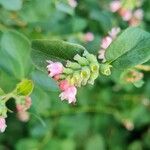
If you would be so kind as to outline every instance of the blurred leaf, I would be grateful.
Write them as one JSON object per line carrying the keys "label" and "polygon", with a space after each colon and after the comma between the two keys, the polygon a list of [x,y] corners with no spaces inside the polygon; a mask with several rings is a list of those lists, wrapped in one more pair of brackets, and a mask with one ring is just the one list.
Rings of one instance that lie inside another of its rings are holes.
{"label": "blurred leaf", "polygon": [[72,60],[74,56],[78,53],[79,54],[84,53],[82,52],[86,49],[85,48],[77,44],[72,44],[67,42],[56,40],[50,41],[52,40],[33,40],[32,43],[32,58],[33,62],[37,68],[43,71],[46,71],[47,62],[45,61],[48,60],[66,62],[66,60]]}
{"label": "blurred leaf", "polygon": [[99,135],[95,135],[91,137],[87,140],[86,147],[85,149],[88,150],[105,150],[105,148],[104,139]]}
{"label": "blurred leaf", "polygon": [[4,92],[7,93],[12,91],[12,89],[13,91],[16,86],[16,84],[20,81],[17,80],[12,76],[2,70],[0,70],[0,85]]}
{"label": "blurred leaf", "polygon": [[4,8],[8,10],[15,11],[20,10],[22,7],[23,0],[11,0],[11,3],[10,0],[0,0],[0,3]]}
{"label": "blurred leaf", "polygon": [[86,20],[82,18],[77,17],[73,19],[72,22],[73,32],[79,32],[83,30],[84,30],[87,25],[87,21]]}
{"label": "blurred leaf", "polygon": [[27,96],[31,94],[34,87],[34,85],[32,81],[30,80],[25,79],[23,80],[18,84],[17,83],[16,92],[17,95]]}
{"label": "blurred leaf", "polygon": [[58,10],[68,14],[71,15],[75,14],[74,13],[74,9],[70,6],[64,3],[61,3],[59,1],[56,5],[56,9],[58,9]]}
{"label": "blurred leaf", "polygon": [[0,96],[4,95],[5,94],[3,90],[0,88]]}
{"label": "blurred leaf", "polygon": [[55,81],[50,77],[44,73],[40,71],[34,71],[32,74],[32,78],[36,85],[37,84],[38,85],[43,89],[47,91],[58,91],[58,86],[57,86]]}
{"label": "blurred leaf", "polygon": [[134,141],[134,142],[130,144],[127,150],[143,150],[142,145],[143,144],[139,141]]}
{"label": "blurred leaf", "polygon": [[[20,79],[24,78],[28,74],[31,69],[32,65],[31,67],[30,52],[30,44],[28,40],[21,34],[17,32],[13,31],[7,31],[3,33],[1,40],[0,58],[0,66],[5,70],[11,74],[15,76],[15,78]],[[7,58],[7,62],[6,64],[6,60]]]}
{"label": "blurred leaf", "polygon": [[17,142],[16,146],[16,150],[37,150],[38,146],[38,144],[39,144],[37,140],[28,138],[29,139],[21,139]]}
{"label": "blurred leaf", "polygon": [[51,99],[53,98],[49,92],[49,94],[44,91],[44,90],[37,86],[36,86],[33,91],[31,95],[32,101],[32,105],[33,111],[31,108],[31,112],[37,114],[35,115],[39,115],[40,113],[40,115],[47,114],[49,113],[51,106]]}

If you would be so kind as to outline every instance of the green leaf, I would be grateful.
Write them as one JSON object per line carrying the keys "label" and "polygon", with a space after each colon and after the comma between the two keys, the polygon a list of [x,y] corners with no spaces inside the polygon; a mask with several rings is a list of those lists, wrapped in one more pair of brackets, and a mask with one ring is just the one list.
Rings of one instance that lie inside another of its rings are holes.
{"label": "green leaf", "polygon": [[87,142],[86,147],[85,149],[88,150],[94,150],[92,149],[97,150],[104,150],[105,148],[104,140],[103,137],[102,137],[99,135],[95,135],[93,136],[90,138],[89,138]]}
{"label": "green leaf", "polygon": [[40,71],[34,71],[32,74],[32,78],[35,83],[36,84],[37,84],[43,89],[47,91],[58,91],[58,88],[55,81],[47,75],[44,73]]}
{"label": "green leaf", "polygon": [[139,64],[141,64],[149,60],[150,58],[150,34],[138,28],[131,27],[127,29],[114,41],[106,51],[106,58],[107,62],[112,63],[113,68],[117,69],[118,70],[125,70],[125,69],[133,67]]}
{"label": "green leaf", "polygon": [[4,32],[1,39],[0,56],[0,67],[7,72],[12,75],[17,79],[21,79],[28,75],[28,74],[31,69],[32,65],[31,64],[30,53],[31,47],[30,49],[30,44],[26,37],[25,37],[21,34],[17,32],[13,31],[7,31],[5,32]]}
{"label": "green leaf", "polygon": [[47,63],[46,60],[59,61],[63,63],[67,61],[65,60],[72,60],[74,56],[78,53],[78,54],[82,54],[85,49],[85,48],[79,45],[70,43],[68,42],[57,40],[33,40],[32,43],[32,52],[31,54],[33,62],[37,68],[43,71],[47,71],[46,70]]}
{"label": "green leaf", "polygon": [[8,0],[0,0],[0,3],[5,9],[14,11],[19,10],[22,8],[22,4],[23,0],[11,0],[11,2]]}
{"label": "green leaf", "polygon": [[[106,60],[111,63],[113,63],[119,59],[123,58],[127,55],[128,56],[130,52],[135,53],[133,54],[137,56],[140,55],[142,53],[145,57],[143,50],[143,48],[146,52],[145,48],[149,47],[148,40],[149,42],[150,35],[149,33],[142,30],[138,28],[131,27],[127,29],[114,41],[112,43],[108,48],[106,51]],[[149,56],[150,58],[150,50],[148,50]],[[147,45],[144,45],[145,44]]]}
{"label": "green leaf", "polygon": [[21,81],[17,86],[15,91],[17,95],[21,95],[26,96],[30,95],[34,87],[34,85],[32,81],[30,80],[25,79]]}
{"label": "green leaf", "polygon": [[16,143],[15,148],[16,146],[16,150],[25,150],[29,149],[32,150],[36,150],[38,146],[38,144],[39,144],[37,140],[29,138],[25,139],[26,138],[22,139],[21,139]]}

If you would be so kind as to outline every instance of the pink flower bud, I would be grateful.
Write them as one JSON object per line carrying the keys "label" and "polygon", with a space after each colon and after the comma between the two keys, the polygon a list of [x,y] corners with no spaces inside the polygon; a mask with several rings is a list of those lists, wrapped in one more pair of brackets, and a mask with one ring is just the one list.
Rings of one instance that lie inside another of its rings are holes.
{"label": "pink flower bud", "polygon": [[77,6],[77,1],[75,0],[68,0],[69,5],[74,8]]}
{"label": "pink flower bud", "polygon": [[18,119],[23,122],[27,122],[29,120],[29,116],[30,117],[28,112],[26,111],[21,111],[23,112],[18,112]]}
{"label": "pink flower bud", "polygon": [[107,49],[110,44],[111,44],[112,40],[112,38],[108,36],[106,36],[106,37],[102,39],[101,48],[103,49]]}
{"label": "pink flower bud", "polygon": [[60,75],[56,75],[52,78],[54,78],[54,80],[59,80],[60,79]]}
{"label": "pink flower bud", "polygon": [[76,102],[76,98],[77,90],[75,86],[72,86],[68,88],[59,95],[59,96],[61,99],[62,100],[66,100],[70,103],[75,103]]}
{"label": "pink flower bud", "polygon": [[98,58],[102,60],[105,59],[105,51],[106,50],[103,49],[99,50],[99,53]]}
{"label": "pink flower bud", "polygon": [[69,87],[70,86],[67,80],[62,80],[61,82],[60,80],[59,87],[61,91],[63,91],[67,90]]}
{"label": "pink flower bud", "polygon": [[132,17],[132,11],[124,8],[121,8],[119,12],[120,16],[122,16],[122,19],[125,21],[129,21]]}
{"label": "pink flower bud", "polygon": [[50,64],[47,66],[48,73],[49,71],[49,76],[54,77],[56,75],[58,75],[62,73],[63,71],[63,67],[62,63],[58,62],[46,61]]}
{"label": "pink flower bud", "polygon": [[90,42],[94,40],[94,34],[92,32],[88,32],[84,35],[84,39],[86,42]]}
{"label": "pink flower bud", "polygon": [[121,7],[121,2],[119,0],[115,0],[111,2],[110,5],[110,10],[113,12],[117,12]]}
{"label": "pink flower bud", "polygon": [[113,27],[109,33],[109,36],[113,39],[115,39],[119,32],[120,32],[120,28],[118,27],[114,27],[114,29]]}
{"label": "pink flower bud", "polygon": [[1,115],[0,120],[0,132],[4,132],[7,126],[6,124],[5,117],[4,119]]}
{"label": "pink flower bud", "polygon": [[138,9],[134,11],[133,15],[136,19],[141,20],[142,20],[144,15],[143,14],[143,10],[142,9]]}
{"label": "pink flower bud", "polygon": [[32,103],[31,97],[27,96],[25,99],[26,110],[27,110],[31,107]]}

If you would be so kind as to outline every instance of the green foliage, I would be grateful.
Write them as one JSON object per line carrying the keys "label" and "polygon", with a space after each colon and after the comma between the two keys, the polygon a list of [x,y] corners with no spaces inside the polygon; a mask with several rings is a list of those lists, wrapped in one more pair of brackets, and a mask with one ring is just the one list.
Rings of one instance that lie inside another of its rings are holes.
{"label": "green foliage", "polygon": [[5,8],[8,10],[15,11],[19,10],[23,7],[22,6],[23,1],[21,0],[12,0],[10,4],[10,1],[8,0],[0,0],[0,4]]}
{"label": "green foliage", "polygon": [[128,68],[133,67],[139,64],[141,64],[149,60],[150,58],[150,48],[149,50],[150,44],[150,34],[147,32],[140,30],[142,29],[136,28],[131,27],[127,29],[113,42],[107,50],[106,53],[106,60],[112,64],[115,69],[120,70],[124,70]]}
{"label": "green foliage", "polygon": [[[25,37],[19,33],[15,31],[4,31],[4,32],[1,38],[0,56],[0,65],[5,71],[10,72],[8,73],[12,75],[17,79],[21,79],[27,76],[28,73],[31,68],[30,53],[30,44],[26,37]],[[7,64],[6,62],[7,59]]]}
{"label": "green foliage", "polygon": [[[146,150],[150,149],[150,133],[149,129],[150,123],[149,111],[150,105],[150,84],[149,71],[138,70],[144,74],[144,78],[138,82],[133,83],[140,88],[137,88],[131,84],[120,84],[119,80],[122,76],[122,73],[130,68],[138,69],[134,68],[137,64],[150,65],[150,37],[149,33],[150,31],[149,25],[150,19],[150,0],[144,0],[141,7],[144,12],[144,18],[141,24],[138,28],[128,28],[128,23],[124,21],[117,13],[111,13],[109,9],[110,0],[83,0],[79,1],[77,7],[73,8],[68,4],[68,0],[0,0],[0,94],[0,98],[8,97],[6,104],[8,110],[6,122],[7,122],[7,130],[2,134],[0,134],[0,150],[10,149],[21,150],[108,150]],[[77,53],[81,54],[86,49],[91,53],[97,55],[102,38],[106,36],[113,26],[119,26],[123,32],[118,37],[108,48],[106,53],[106,57],[108,64],[103,64],[102,68],[112,64],[112,68],[103,69],[104,74],[108,73],[112,70],[112,76],[106,76],[100,75],[95,84],[96,85],[79,88],[78,92],[76,105],[69,105],[65,102],[60,101],[57,84],[47,75],[45,66],[47,65],[46,60],[50,59],[65,62],[67,59],[72,60],[73,56]],[[14,103],[14,98],[31,94],[32,105],[29,111],[30,118],[28,122],[19,122]],[[123,0],[125,7],[136,8],[135,5],[136,0]],[[94,33],[94,40],[89,42],[85,41],[85,36],[88,31]],[[13,98],[9,97],[16,88],[18,92]],[[44,72],[37,70],[35,66]],[[78,45],[70,43],[80,43]],[[78,46],[83,45],[84,47]]]}
{"label": "green foliage", "polygon": [[19,84],[18,83],[16,89],[15,90],[15,94],[18,95],[25,96],[29,96],[32,92],[34,85],[32,81],[31,80],[27,80],[26,79],[22,80]]}
{"label": "green foliage", "polygon": [[66,60],[73,60],[73,58],[78,52],[78,54],[82,54],[84,52],[85,48],[81,46],[76,44],[72,44],[67,42],[55,40],[54,41],[46,40],[36,40],[32,41],[32,59],[35,65],[39,69],[43,71],[45,71],[47,64],[47,62],[45,61],[50,60],[55,61],[66,62]]}

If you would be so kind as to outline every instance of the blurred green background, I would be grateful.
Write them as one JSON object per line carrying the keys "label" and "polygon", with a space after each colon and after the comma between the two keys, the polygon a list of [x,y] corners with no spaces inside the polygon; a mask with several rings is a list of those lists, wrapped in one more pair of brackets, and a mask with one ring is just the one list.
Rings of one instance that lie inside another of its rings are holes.
{"label": "blurred green background", "polygon": [[[150,150],[150,144],[150,83],[149,72],[144,72],[144,78],[145,84],[140,88],[135,88],[132,84],[124,85],[114,82],[111,77],[105,77],[101,75],[96,81],[95,85],[81,88],[78,90],[77,103],[75,106],[70,105],[65,102],[61,102],[58,96],[59,92],[55,82],[45,74],[37,70],[32,64],[30,57],[30,48],[27,43],[34,39],[60,39],[81,44],[87,48],[92,53],[97,55],[100,48],[100,44],[102,37],[106,36],[113,26],[118,26],[122,29],[128,28],[128,23],[122,20],[120,16],[116,13],[111,13],[109,6],[111,0],[78,0],[75,8],[70,5],[67,0],[0,0],[0,76],[0,87],[6,92],[13,90],[17,83],[24,78],[30,79],[34,81],[35,87],[31,95],[32,101],[32,106],[30,110],[30,117],[29,121],[25,123],[18,120],[16,113],[14,102],[8,101],[7,106],[15,113],[8,113],[7,124],[8,127],[4,133],[0,135],[0,150]],[[147,31],[150,31],[150,0],[143,0],[141,8],[144,10],[144,18],[140,25],[140,27]],[[84,37],[89,32],[94,33],[94,40],[87,42]],[[14,31],[6,34],[3,32],[12,30]]]}

